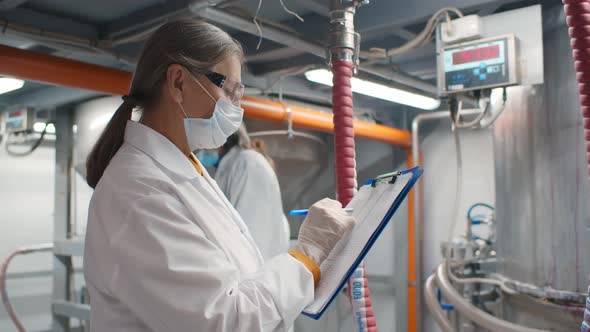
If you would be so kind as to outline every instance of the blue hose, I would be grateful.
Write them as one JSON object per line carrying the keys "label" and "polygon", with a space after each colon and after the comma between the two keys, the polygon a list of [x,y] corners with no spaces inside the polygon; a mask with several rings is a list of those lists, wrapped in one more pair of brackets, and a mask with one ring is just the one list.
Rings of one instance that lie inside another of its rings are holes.
{"label": "blue hose", "polygon": [[478,207],[484,207],[489,209],[493,211],[495,210],[495,208],[489,204],[480,202],[474,204],[469,208],[467,213],[467,217],[472,225],[476,225],[481,224],[481,220],[477,220],[476,218],[480,218],[485,216],[480,215],[474,216],[471,215],[474,209]]}
{"label": "blue hose", "polygon": [[442,296],[441,291],[438,287],[437,289],[437,299],[440,306],[442,310],[446,311],[450,311],[454,310],[454,309],[453,305],[444,303],[442,303]]}

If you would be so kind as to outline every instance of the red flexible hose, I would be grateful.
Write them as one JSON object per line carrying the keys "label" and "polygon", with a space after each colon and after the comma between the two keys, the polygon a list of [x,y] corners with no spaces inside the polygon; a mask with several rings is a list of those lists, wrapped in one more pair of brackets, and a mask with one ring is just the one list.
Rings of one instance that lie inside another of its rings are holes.
{"label": "red flexible hose", "polygon": [[[567,18],[566,21],[569,28],[569,33],[571,40],[571,45],[577,74],[578,88],[580,96],[581,109],[584,127],[584,135],[586,143],[586,147],[588,167],[588,174],[590,180],[590,2],[587,0],[562,0]],[[581,331],[586,332],[590,331],[590,320],[582,324]]]}
{"label": "red flexible hose", "polygon": [[[340,60],[332,60],[333,82],[333,111],[336,169],[338,199],[344,207],[351,201],[357,188],[354,133],[353,124],[353,104],[351,82],[353,71],[353,65],[350,61]],[[353,308],[354,320],[359,332],[378,332],[372,307],[364,263],[354,272],[348,283]]]}
{"label": "red flexible hose", "polygon": [[15,256],[20,255],[28,254],[38,252],[51,251],[53,248],[53,244],[49,243],[49,244],[34,245],[32,246],[20,248],[11,253],[2,263],[0,270],[0,296],[8,314],[17,329],[18,332],[27,332],[22,323],[18,317],[16,312],[10,301],[7,290],[6,285],[6,280],[8,267],[11,261]]}
{"label": "red flexible hose", "polygon": [[333,82],[333,112],[336,168],[337,190],[339,200],[344,207],[352,200],[356,186],[355,147],[353,123],[353,106],[351,80],[353,70],[353,66],[351,62],[342,60],[335,60],[332,62]]}
{"label": "red flexible hose", "polygon": [[16,312],[9,299],[6,286],[6,276],[8,267],[11,260],[16,256],[20,254],[24,253],[22,249],[20,249],[10,254],[2,264],[0,271],[0,294],[4,305],[9,316],[13,322],[16,328],[20,332],[27,332],[17,315]]}

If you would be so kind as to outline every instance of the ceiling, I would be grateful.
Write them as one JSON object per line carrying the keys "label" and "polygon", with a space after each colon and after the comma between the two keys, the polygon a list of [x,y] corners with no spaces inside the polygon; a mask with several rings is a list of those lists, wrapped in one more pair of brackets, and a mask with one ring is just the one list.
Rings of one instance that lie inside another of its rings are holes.
{"label": "ceiling", "polygon": [[[260,0],[95,0],[0,0],[0,44],[131,71],[148,31],[167,20],[183,17],[197,17],[199,13],[189,10],[189,6],[196,3],[215,4],[217,9],[250,23],[255,13]],[[359,8],[355,17],[355,27],[362,37],[361,50],[367,50],[373,47],[390,48],[399,46],[415,37],[433,13],[442,7],[453,6],[468,14],[485,15],[541,3],[545,9],[562,4],[554,0],[375,0]],[[283,93],[295,98],[329,104],[329,91],[311,85],[300,76],[292,75],[300,67],[325,65],[324,60],[315,55],[265,39],[257,51],[259,37],[246,32],[232,21],[220,20],[203,15],[202,19],[207,19],[224,28],[243,44],[247,54],[245,82],[248,86],[262,89],[269,93],[277,93],[277,81],[283,82]],[[258,16],[263,30],[277,28],[295,35],[314,45],[324,45],[328,29],[329,0],[283,0],[285,5],[303,18],[303,23],[286,11],[278,0],[263,0]],[[97,93],[28,82],[23,89],[0,96],[0,107],[17,104],[43,108],[92,97]],[[400,75],[420,84],[435,86],[435,47],[433,43],[374,66],[383,72]],[[355,95],[355,103],[363,113],[370,109],[377,121],[405,127],[409,115],[415,114],[418,110]],[[70,40],[74,38],[82,43],[62,42],[61,37]],[[381,112],[392,109],[400,112]],[[93,43],[98,47],[87,47]],[[405,85],[399,82],[391,84]]]}

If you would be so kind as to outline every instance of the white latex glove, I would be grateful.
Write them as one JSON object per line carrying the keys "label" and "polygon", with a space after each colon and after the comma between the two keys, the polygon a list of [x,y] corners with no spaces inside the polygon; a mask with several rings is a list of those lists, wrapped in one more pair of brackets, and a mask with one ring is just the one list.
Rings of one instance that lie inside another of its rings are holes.
{"label": "white latex glove", "polygon": [[297,251],[301,252],[311,259],[319,266],[320,266],[340,239],[354,228],[355,222],[354,218],[347,213],[342,207],[340,202],[326,198],[312,205],[300,229],[297,243],[293,249]]}

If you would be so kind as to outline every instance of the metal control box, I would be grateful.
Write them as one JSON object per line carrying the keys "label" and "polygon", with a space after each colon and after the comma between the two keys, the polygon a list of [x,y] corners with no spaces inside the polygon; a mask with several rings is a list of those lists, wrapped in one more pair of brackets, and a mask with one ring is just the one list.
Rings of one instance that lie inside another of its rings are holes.
{"label": "metal control box", "polygon": [[519,84],[518,53],[518,39],[512,34],[500,36],[446,46],[440,49],[438,73],[444,94],[450,94],[483,89],[509,86]]}
{"label": "metal control box", "polygon": [[35,114],[33,110],[26,108],[16,109],[10,110],[5,112],[4,117],[6,132],[21,132],[31,130],[33,129],[34,122],[35,118]]}

